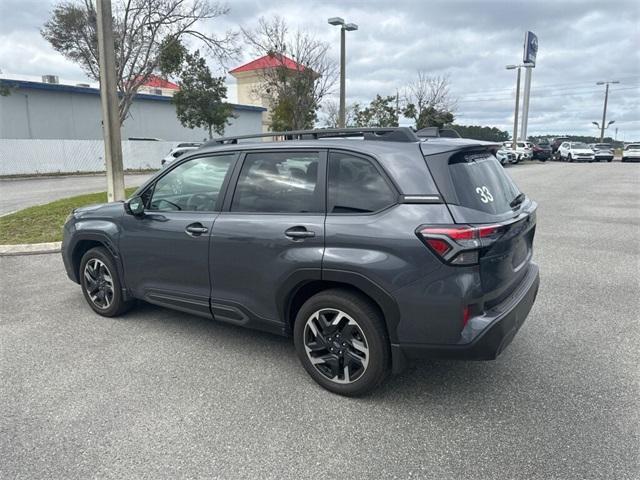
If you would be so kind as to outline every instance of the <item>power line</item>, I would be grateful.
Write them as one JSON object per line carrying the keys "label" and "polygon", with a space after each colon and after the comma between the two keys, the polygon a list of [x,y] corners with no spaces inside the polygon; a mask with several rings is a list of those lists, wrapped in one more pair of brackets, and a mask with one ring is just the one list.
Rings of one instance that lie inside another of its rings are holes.
{"label": "power line", "polygon": [[[554,90],[580,88],[589,88],[595,85],[595,82],[580,80],[582,81],[577,81],[558,83],[542,84],[538,84],[531,90],[538,91],[544,89],[553,88]],[[465,96],[482,95],[489,93],[494,93],[498,94],[502,92],[508,93],[513,91],[513,88],[508,87],[506,88],[502,88],[486,89],[481,91],[471,92],[465,92]],[[623,82],[631,79],[640,78],[640,74],[635,76],[622,77],[619,79]]]}
{"label": "power line", "polygon": [[[535,98],[542,98],[566,96],[573,96],[586,95],[592,93],[598,93],[602,90],[598,89],[594,89],[589,91],[570,93],[571,92],[553,93],[546,95],[536,95]],[[470,99],[464,100],[466,99],[457,100],[458,103],[473,103],[480,102],[501,101],[505,101],[510,100],[513,98],[510,94],[509,96],[505,96],[489,98]],[[631,86],[633,87],[628,87],[612,89],[609,91],[613,92],[618,91],[635,90],[639,88],[638,86]]]}

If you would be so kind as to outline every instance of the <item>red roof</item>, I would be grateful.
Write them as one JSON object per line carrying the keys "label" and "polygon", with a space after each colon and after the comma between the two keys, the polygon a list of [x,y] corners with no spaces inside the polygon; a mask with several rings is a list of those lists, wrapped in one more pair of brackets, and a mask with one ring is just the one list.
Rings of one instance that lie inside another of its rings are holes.
{"label": "red roof", "polygon": [[144,86],[152,87],[157,88],[162,88],[175,90],[179,90],[180,88],[178,85],[172,82],[155,75],[151,75],[143,85]]}
{"label": "red roof", "polygon": [[306,68],[285,55],[276,54],[270,55],[268,54],[236,68],[230,71],[229,73],[235,73],[266,69],[285,66],[285,67],[291,70],[303,70]]}

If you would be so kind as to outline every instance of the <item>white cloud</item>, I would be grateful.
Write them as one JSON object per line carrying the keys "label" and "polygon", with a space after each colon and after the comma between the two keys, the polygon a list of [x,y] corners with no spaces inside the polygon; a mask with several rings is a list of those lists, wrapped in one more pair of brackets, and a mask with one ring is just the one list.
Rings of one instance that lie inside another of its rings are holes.
{"label": "white cloud", "polygon": [[[540,46],[537,66],[534,72],[529,125],[529,133],[593,133],[592,121],[600,120],[604,91],[594,83],[599,80],[618,79],[623,83],[611,88],[608,119],[614,119],[622,137],[640,139],[640,50],[640,3],[634,0],[566,0],[560,1],[444,0],[424,2],[419,0],[297,1],[232,0],[228,2],[232,12],[226,18],[202,25],[203,29],[221,32],[229,28],[252,27],[260,16],[282,15],[292,27],[300,27],[331,43],[335,59],[339,54],[339,30],[326,24],[327,17],[340,16],[359,25],[360,30],[347,33],[347,94],[349,102],[367,102],[377,94],[392,95],[407,84],[419,68],[435,75],[450,74],[453,92],[459,99],[457,117],[458,123],[491,125],[511,130],[513,113],[515,73],[504,69],[504,65],[521,62],[524,31],[531,30],[538,34]],[[0,15],[0,69],[10,73],[37,74],[49,73],[82,81],[87,80],[79,68],[59,55],[41,38],[38,30],[47,19],[52,3],[34,0],[3,0]],[[247,48],[238,64],[251,59],[252,52]]]}

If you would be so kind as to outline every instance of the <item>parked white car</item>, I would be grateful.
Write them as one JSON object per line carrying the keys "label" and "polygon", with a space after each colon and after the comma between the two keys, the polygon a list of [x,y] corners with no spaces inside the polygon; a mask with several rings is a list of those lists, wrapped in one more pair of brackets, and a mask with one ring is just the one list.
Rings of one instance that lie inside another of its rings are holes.
{"label": "parked white car", "polygon": [[513,163],[517,163],[516,155],[512,149],[502,146],[496,153],[496,157],[502,165]]}
{"label": "parked white car", "polygon": [[640,144],[630,144],[624,147],[622,154],[622,162],[640,162]]}
{"label": "parked white car", "polygon": [[161,164],[163,168],[165,167],[174,160],[184,154],[184,153],[198,149],[202,144],[197,142],[192,142],[190,143],[180,143],[175,147],[161,160]]}
{"label": "parked white car", "polygon": [[561,161],[565,160],[570,162],[577,161],[587,161],[591,162],[595,160],[594,151],[586,144],[582,142],[563,142],[558,149],[559,157]]}
{"label": "parked white car", "polygon": [[533,154],[533,145],[528,142],[517,142],[516,155],[519,161],[529,159],[531,159]]}
{"label": "parked white car", "polygon": [[516,145],[517,146],[515,151],[513,150],[511,141],[503,142],[503,147],[514,153],[516,157],[516,163],[522,160],[532,159],[532,148],[526,146],[526,142],[517,142]]}
{"label": "parked white car", "polygon": [[612,144],[600,143],[590,145],[590,146],[594,152],[594,157],[596,161],[604,161],[611,162],[614,157],[614,152]]}

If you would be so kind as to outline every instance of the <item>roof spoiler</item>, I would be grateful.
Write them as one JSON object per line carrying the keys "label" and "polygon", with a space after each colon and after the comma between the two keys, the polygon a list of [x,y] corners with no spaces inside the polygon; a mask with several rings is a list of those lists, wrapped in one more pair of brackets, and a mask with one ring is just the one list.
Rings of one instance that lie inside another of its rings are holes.
{"label": "roof spoiler", "polygon": [[449,138],[462,138],[459,133],[455,130],[451,128],[443,129],[436,127],[426,127],[417,131],[416,134],[419,138],[434,138],[438,137]]}

